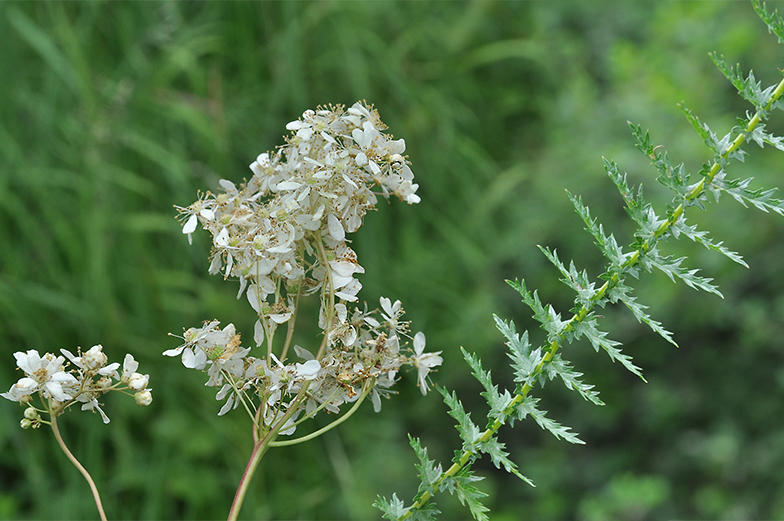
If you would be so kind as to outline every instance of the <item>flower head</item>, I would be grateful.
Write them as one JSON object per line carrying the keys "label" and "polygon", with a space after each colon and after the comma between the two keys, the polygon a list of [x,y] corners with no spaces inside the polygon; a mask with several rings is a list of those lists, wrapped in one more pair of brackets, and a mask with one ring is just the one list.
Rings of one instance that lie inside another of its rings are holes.
{"label": "flower head", "polygon": [[63,389],[79,383],[74,376],[65,372],[63,367],[64,357],[46,353],[42,358],[36,350],[30,350],[25,353],[21,352],[14,353],[19,368],[23,370],[26,376],[22,378],[6,393],[0,395],[12,401],[21,401],[24,397],[40,391],[47,398],[53,398],[59,401],[67,401],[73,397]]}

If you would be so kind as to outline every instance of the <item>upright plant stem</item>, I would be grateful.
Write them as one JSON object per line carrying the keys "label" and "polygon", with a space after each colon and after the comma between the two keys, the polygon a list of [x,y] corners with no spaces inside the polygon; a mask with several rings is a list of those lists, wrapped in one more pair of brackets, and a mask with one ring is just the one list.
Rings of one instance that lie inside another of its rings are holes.
{"label": "upright plant stem", "polygon": [[[237,490],[228,516],[227,521],[236,521],[237,519],[251,480],[262,457],[269,447],[269,444],[276,439],[279,432],[288,420],[292,416],[297,412],[298,406],[306,396],[310,381],[304,383],[299,393],[286,412],[272,427],[262,438],[255,441],[254,446]],[[254,439],[257,437],[254,429]]]}
{"label": "upright plant stem", "polygon": [[70,451],[65,444],[60,433],[57,423],[56,416],[52,415],[51,418],[51,426],[58,444],[68,458],[86,479],[92,492],[100,517],[102,521],[108,521],[104,511],[99,493],[95,484],[90,474],[81,464]]}

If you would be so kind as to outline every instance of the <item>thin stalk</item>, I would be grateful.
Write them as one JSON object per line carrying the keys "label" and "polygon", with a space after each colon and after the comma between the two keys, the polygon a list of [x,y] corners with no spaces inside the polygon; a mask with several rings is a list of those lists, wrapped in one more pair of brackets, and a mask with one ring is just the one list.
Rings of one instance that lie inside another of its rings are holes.
{"label": "thin stalk", "polygon": [[287,354],[289,348],[292,340],[299,308],[299,303],[304,277],[298,287],[294,302],[294,309],[287,325],[287,333],[281,353],[280,360],[285,361]]}
{"label": "thin stalk", "polygon": [[[325,269],[325,273],[322,290],[322,299],[327,305],[326,316],[325,318],[326,322],[325,335],[318,352],[316,356],[317,361],[321,359],[326,351],[328,343],[329,330],[331,330],[335,311],[335,295],[333,281],[330,270],[329,263],[320,233],[316,232],[316,241],[318,253],[318,257]],[[323,298],[326,292],[327,299]]]}
{"label": "thin stalk", "polygon": [[372,389],[373,385],[368,383],[372,380],[367,380],[362,392],[360,396],[349,411],[339,418],[322,428],[314,432],[296,439],[278,442],[274,441],[270,442],[269,446],[286,446],[298,444],[315,438],[327,432],[347,420],[356,411]]}
{"label": "thin stalk", "polygon": [[81,464],[71,452],[66,445],[61,435],[57,424],[56,415],[52,413],[50,424],[58,444],[67,457],[85,478],[89,485],[101,519],[103,521],[107,521],[107,517],[103,508],[100,496],[96,486],[90,474]]}

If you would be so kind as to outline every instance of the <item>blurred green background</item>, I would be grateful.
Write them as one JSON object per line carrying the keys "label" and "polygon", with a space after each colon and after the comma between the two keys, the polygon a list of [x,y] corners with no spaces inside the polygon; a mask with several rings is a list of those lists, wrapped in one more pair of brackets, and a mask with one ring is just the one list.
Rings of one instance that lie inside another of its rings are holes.
{"label": "blurred green background", "polygon": [[[548,245],[597,276],[604,264],[563,191],[580,194],[608,229],[628,244],[631,232],[619,196],[602,170],[601,156],[614,159],[663,211],[670,198],[632,142],[626,120],[640,124],[693,172],[711,157],[675,104],[682,101],[722,136],[750,106],[737,97],[706,55],[714,49],[755,72],[765,85],[779,81],[784,52],[745,2],[451,1],[187,2],[2,2],[0,6],[0,386],[5,391],[18,377],[12,353],[19,350],[54,351],[102,343],[113,361],[131,352],[150,375],[155,401],[145,410],[116,395],[107,396],[108,427],[95,415],[74,410],[60,421],[65,438],[99,484],[110,519],[216,519],[225,517],[252,444],[242,412],[218,419],[219,404],[201,376],[160,354],[178,343],[166,335],[209,319],[233,321],[248,339],[253,319],[246,303],[234,300],[237,286],[207,275],[208,238],[199,233],[189,248],[171,205],[190,205],[199,189],[215,189],[221,176],[241,182],[256,155],[281,143],[285,124],[316,104],[373,102],[395,137],[403,137],[420,189],[421,205],[381,204],[353,240],[365,273],[360,297],[372,304],[382,295],[402,300],[415,329],[426,331],[429,349],[443,351],[445,363],[432,379],[458,392],[479,423],[485,412],[458,346],[478,352],[500,384],[512,386],[501,337],[494,329],[492,312],[514,320],[541,342],[541,332],[505,279],[520,277],[566,315],[573,299],[535,245]],[[501,433],[515,460],[538,487],[531,488],[482,461],[476,467],[495,519],[784,519],[784,219],[746,209],[726,198],[691,217],[750,263],[749,270],[691,243],[667,246],[718,281],[726,299],[693,291],[658,274],[644,276],[637,286],[641,301],[675,334],[680,350],[666,343],[622,309],[605,309],[605,326],[645,370],[647,385],[583,343],[563,351],[598,387],[607,406],[598,409],[553,383],[535,392],[552,417],[573,427],[588,444],[570,447],[527,421]],[[433,456],[448,461],[458,440],[438,394],[419,395],[413,374],[404,374],[396,396],[376,415],[368,405],[338,429],[310,444],[274,450],[265,457],[241,514],[244,519],[378,519],[371,505],[377,494],[412,499],[417,481],[406,433],[421,437]],[[3,399],[0,409],[0,519],[91,519],[97,517],[85,482],[56,447],[48,429],[29,432],[18,427],[22,409]],[[756,176],[755,187],[784,185],[782,154],[754,147],[746,164],[734,164],[733,175]],[[444,520],[470,517],[454,499],[440,497]],[[784,129],[779,113],[768,128]]]}

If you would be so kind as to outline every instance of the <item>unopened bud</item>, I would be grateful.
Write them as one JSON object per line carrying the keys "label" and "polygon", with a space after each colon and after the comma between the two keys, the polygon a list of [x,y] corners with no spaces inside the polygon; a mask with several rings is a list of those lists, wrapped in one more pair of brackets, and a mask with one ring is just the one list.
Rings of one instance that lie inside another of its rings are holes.
{"label": "unopened bud", "polygon": [[134,398],[138,406],[149,406],[152,402],[152,395],[150,390],[146,389],[135,393]]}
{"label": "unopened bud", "polygon": [[139,373],[134,373],[130,376],[129,383],[129,388],[135,391],[140,391],[144,389],[147,385],[149,381],[149,375],[143,375]]}

